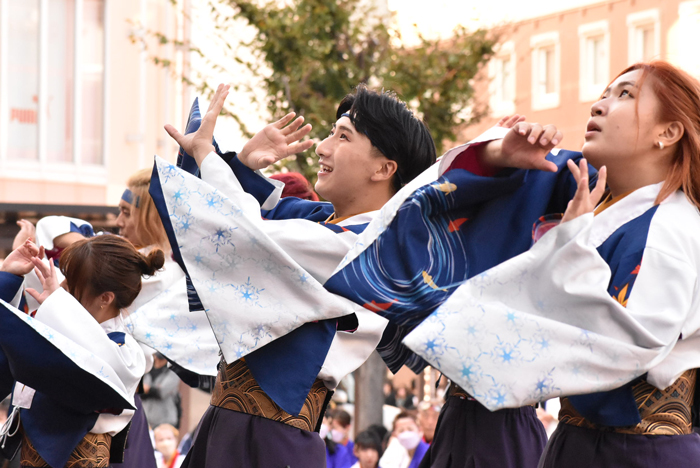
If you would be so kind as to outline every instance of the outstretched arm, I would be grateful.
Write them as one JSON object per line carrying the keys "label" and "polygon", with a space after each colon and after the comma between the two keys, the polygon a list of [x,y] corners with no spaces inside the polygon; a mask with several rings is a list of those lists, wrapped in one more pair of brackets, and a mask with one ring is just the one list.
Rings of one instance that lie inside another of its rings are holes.
{"label": "outstretched arm", "polygon": [[[262,169],[288,156],[305,151],[314,144],[309,140],[302,142],[298,141],[311,132],[311,125],[301,126],[304,120],[302,116],[295,119],[295,113],[289,113],[281,119],[265,127],[252,138],[244,147],[238,157],[241,162],[252,170]],[[187,135],[183,135],[170,124],[165,125],[165,129],[172,138],[189,154],[193,156],[200,168],[203,161],[214,149],[212,142],[215,125],[231,86],[220,84],[197,131]]]}

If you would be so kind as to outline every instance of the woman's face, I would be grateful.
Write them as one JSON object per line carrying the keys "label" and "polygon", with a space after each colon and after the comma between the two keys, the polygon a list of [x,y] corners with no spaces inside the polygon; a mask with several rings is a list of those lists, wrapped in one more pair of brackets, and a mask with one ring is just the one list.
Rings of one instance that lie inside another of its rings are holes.
{"label": "woman's face", "polygon": [[590,118],[586,129],[585,140],[582,151],[584,155],[593,166],[598,168],[603,165],[614,166],[618,163],[631,162],[633,158],[643,152],[652,151],[657,144],[661,127],[658,121],[659,101],[652,89],[651,83],[654,78],[647,75],[641,88],[638,86],[644,70],[634,70],[618,77],[604,93],[600,100],[592,105]]}
{"label": "woman's face", "polygon": [[123,199],[120,201],[118,206],[120,211],[116,221],[116,224],[119,229],[119,234],[130,242],[135,246],[142,246],[141,240],[138,234],[136,208]]}

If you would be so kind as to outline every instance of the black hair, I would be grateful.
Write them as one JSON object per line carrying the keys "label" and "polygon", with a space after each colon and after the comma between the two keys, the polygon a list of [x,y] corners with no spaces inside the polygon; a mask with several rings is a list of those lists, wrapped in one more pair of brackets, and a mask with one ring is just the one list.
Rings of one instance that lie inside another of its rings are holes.
{"label": "black hair", "polygon": [[372,144],[382,155],[396,162],[398,167],[393,179],[394,187],[397,191],[405,184],[412,180],[436,161],[436,151],[433,139],[425,123],[416,117],[406,104],[397,97],[395,93],[387,91],[377,92],[368,89],[364,84],[359,84],[353,94],[348,94],[339,104],[336,114],[336,120],[346,113],[357,130],[367,136]]}
{"label": "black hair", "polygon": [[374,431],[366,430],[361,432],[356,436],[354,441],[354,445],[360,449],[375,449],[381,458],[383,452],[382,447],[382,443],[380,439]]}

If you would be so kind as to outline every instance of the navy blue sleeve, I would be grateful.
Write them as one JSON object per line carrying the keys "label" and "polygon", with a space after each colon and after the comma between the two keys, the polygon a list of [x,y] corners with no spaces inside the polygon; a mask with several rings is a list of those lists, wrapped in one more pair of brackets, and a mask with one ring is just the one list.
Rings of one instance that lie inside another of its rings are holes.
{"label": "navy blue sleeve", "polygon": [[331,203],[325,202],[318,202],[292,197],[287,197],[280,200],[278,204],[271,210],[262,210],[262,216],[266,219],[274,219],[278,220],[287,219],[304,219],[316,222],[324,222],[333,214],[334,209]]}
{"label": "navy blue sleeve", "polygon": [[13,300],[17,293],[20,289],[23,282],[23,277],[18,276],[11,273],[0,271],[0,299],[1,299],[8,303]]}
{"label": "navy blue sleeve", "polygon": [[235,152],[220,154],[222,158],[229,166],[240,183],[244,191],[254,196],[260,205],[262,206],[275,189],[275,185],[246,166],[239,160]]}

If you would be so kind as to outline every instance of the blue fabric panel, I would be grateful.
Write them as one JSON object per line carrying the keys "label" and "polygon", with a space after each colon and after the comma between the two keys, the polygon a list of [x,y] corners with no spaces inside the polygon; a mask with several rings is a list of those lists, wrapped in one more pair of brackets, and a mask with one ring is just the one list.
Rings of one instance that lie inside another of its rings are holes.
{"label": "blue fabric panel", "polygon": [[[611,235],[597,250],[601,256],[611,268],[611,279],[608,290],[610,295],[620,301],[625,301],[631,294],[641,263],[650,225],[658,206],[654,206],[642,215],[627,223]],[[569,397],[570,401],[580,414],[595,423],[610,426],[626,426],[638,424],[641,420],[632,391],[632,387],[636,381],[611,391]]]}
{"label": "blue fabric panel", "polygon": [[336,319],[308,323],[246,356],[246,362],[254,377],[264,392],[270,396],[280,407],[290,414],[298,415],[311,388],[321,368],[327,354],[336,331]]}
{"label": "blue fabric panel", "polygon": [[1,348],[0,351],[0,401],[9,395],[12,391],[14,383],[14,379],[11,373],[8,360]]}
{"label": "blue fabric panel", "polygon": [[120,346],[123,346],[125,343],[125,338],[126,334],[123,332],[118,332],[114,331],[116,332],[111,332],[106,335],[111,339],[109,340],[111,340],[116,343]]}
{"label": "blue fabric panel", "polygon": [[[198,101],[198,98],[195,98],[191,107],[186,125],[184,134],[188,134],[197,130],[201,124],[201,114]],[[199,169],[194,158],[184,151],[184,150],[181,146],[178,152],[177,163],[176,165],[191,174],[197,174]]]}
{"label": "blue fabric panel", "polygon": [[71,222],[70,225],[70,232],[75,232],[80,234],[86,238],[90,238],[95,236],[94,230],[90,224],[84,224],[78,227],[75,223]]}
{"label": "blue fabric panel", "polygon": [[0,299],[8,303],[12,301],[21,287],[23,282],[23,277],[15,275],[11,273],[0,271]]}
{"label": "blue fabric panel", "polygon": [[240,161],[235,153],[231,152],[220,155],[229,166],[240,183],[245,192],[255,197],[259,204],[262,205],[276,188],[271,182],[246,166]]}
{"label": "blue fabric panel", "polygon": [[419,323],[439,306],[467,279],[527,250],[531,244],[531,227],[539,217],[550,212],[563,212],[575,189],[575,184],[566,166],[567,159],[580,160],[580,153],[561,151],[558,156],[547,155],[561,169],[557,173],[517,170],[502,171],[495,177],[481,177],[462,169],[450,170],[434,183],[422,187],[404,202],[388,229],[361,255],[326,282],[326,288],[380,314],[395,324],[386,330],[378,350],[391,370],[395,373],[404,363],[417,373],[426,363],[401,344],[401,340]]}
{"label": "blue fabric panel", "polygon": [[4,306],[0,305],[0,347],[5,356],[9,369],[14,380],[19,381],[61,402],[64,406],[82,414],[90,414],[96,411],[111,410],[133,409],[132,405],[109,386],[95,376],[79,367],[51,343],[38,334],[26,323]]}
{"label": "blue fabric panel", "polygon": [[[180,147],[178,153],[176,166],[181,168],[185,171],[198,177],[200,177],[200,171],[195,159]],[[186,125],[184,134],[186,135],[197,131],[201,125],[202,115],[199,107],[198,98],[195,98],[191,107]],[[222,154],[215,139],[211,139],[217,154]]]}
{"label": "blue fabric panel", "polygon": [[318,202],[291,197],[284,197],[272,210],[262,211],[262,216],[267,219],[295,219],[299,218],[319,222],[325,222],[334,212],[333,205],[327,202]]}
{"label": "blue fabric panel", "polygon": [[73,450],[94,425],[99,415],[93,412],[88,414],[77,412],[59,404],[53,399],[37,391],[32,402],[32,407],[28,410],[22,408],[21,413],[22,426],[24,430],[39,454],[52,468],[64,468]]}
{"label": "blue fabric panel", "polygon": [[194,287],[182,257],[172,225],[165,201],[156,166],[154,162],[154,164],[149,191],[164,227],[172,250],[174,260],[181,268],[186,275],[188,302],[190,311],[200,311],[204,309],[200,299]]}

